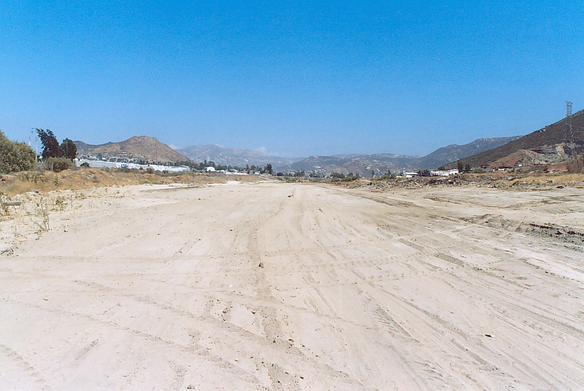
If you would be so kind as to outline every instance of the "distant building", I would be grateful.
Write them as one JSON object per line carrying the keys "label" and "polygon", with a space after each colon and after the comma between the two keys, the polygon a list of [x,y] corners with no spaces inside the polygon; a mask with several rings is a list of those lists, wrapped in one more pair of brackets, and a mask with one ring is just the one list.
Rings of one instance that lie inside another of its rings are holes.
{"label": "distant building", "polygon": [[206,167],[205,171],[208,172],[214,172],[216,171],[215,167],[209,166],[207,167]]}
{"label": "distant building", "polygon": [[452,169],[448,170],[435,170],[431,171],[431,175],[434,176],[441,176],[446,177],[459,174],[459,173],[458,169]]}
{"label": "distant building", "polygon": [[155,171],[177,173],[190,171],[190,167],[184,166],[169,166],[157,164],[148,164],[128,163],[117,161],[108,161],[85,158],[74,159],[75,166],[79,167],[86,162],[89,167],[96,168],[125,169],[136,170],[142,170],[151,169]]}

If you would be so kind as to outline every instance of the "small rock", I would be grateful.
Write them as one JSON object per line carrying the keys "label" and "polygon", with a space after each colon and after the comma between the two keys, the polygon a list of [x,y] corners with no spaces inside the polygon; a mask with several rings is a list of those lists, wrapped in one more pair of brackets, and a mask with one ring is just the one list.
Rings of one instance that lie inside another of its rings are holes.
{"label": "small rock", "polygon": [[0,255],[5,255],[10,256],[14,255],[14,249],[12,248],[7,248],[5,249],[1,249],[0,251]]}

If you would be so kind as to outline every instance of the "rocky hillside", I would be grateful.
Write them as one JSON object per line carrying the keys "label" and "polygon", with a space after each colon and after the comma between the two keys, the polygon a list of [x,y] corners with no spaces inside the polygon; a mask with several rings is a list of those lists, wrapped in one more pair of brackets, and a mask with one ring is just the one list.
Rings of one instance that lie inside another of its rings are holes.
{"label": "rocky hillside", "polygon": [[81,141],[75,141],[78,151],[78,156],[95,156],[100,155],[106,158],[115,157],[138,159],[149,162],[170,163],[176,164],[189,161],[188,157],[183,155],[154,138],[146,136],[136,136],[120,142],[110,142],[99,145],[93,145],[87,144]]}
{"label": "rocky hillside", "polygon": [[[464,162],[469,164],[473,167],[490,167],[494,168],[503,167],[528,166],[532,165],[557,163],[568,160],[575,155],[584,153],[584,109],[572,115],[570,120],[565,118],[557,122],[519,138],[497,148],[465,158]],[[569,120],[572,126],[570,132]]]}

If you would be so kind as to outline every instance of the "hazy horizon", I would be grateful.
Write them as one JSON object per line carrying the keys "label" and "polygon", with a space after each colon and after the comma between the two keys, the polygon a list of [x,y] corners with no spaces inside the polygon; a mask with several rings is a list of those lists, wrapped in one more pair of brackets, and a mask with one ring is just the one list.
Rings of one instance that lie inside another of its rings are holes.
{"label": "hazy horizon", "polygon": [[344,2],[331,4],[307,2],[277,4],[257,2],[215,3],[150,3],[139,6],[92,1],[78,4],[63,2],[3,2],[0,6],[0,39],[2,71],[0,75],[0,128],[12,139],[28,140],[31,127],[51,128],[60,139],[66,137],[94,144],[123,140],[135,135],[147,135],[176,146],[215,144],[233,148],[265,149],[269,154],[292,157],[360,153],[389,153],[420,156],[448,144],[465,144],[475,139],[526,134],[562,118],[566,99],[574,102],[575,112],[584,103],[584,75],[580,69],[584,51],[584,6],[573,2],[556,6],[545,2],[473,3],[450,1],[441,4],[410,2],[397,4]]}
{"label": "hazy horizon", "polygon": [[[180,146],[169,143],[165,143],[157,138],[146,134],[136,134],[129,137],[153,137],[167,145],[174,150],[179,151],[194,147],[214,146],[227,149],[251,151],[258,152],[265,156],[270,156],[291,159],[301,159],[313,156],[338,156],[361,155],[366,155],[387,154],[399,156],[414,157],[423,157],[441,148],[453,145],[462,145],[470,143],[478,139],[474,139],[467,142],[445,144],[437,147],[427,152],[420,154],[412,154],[389,151],[381,151],[365,152],[356,150],[352,152],[340,153],[318,153],[303,155],[297,155],[282,153],[275,151],[270,151],[263,147],[236,147],[225,145],[210,143],[205,143]],[[13,138],[13,141],[25,142],[32,145],[35,150],[39,151],[41,147],[40,140],[35,136],[36,132],[33,130],[29,132],[28,137]],[[104,142],[94,143],[79,139],[72,139],[76,142],[80,141],[93,146],[126,141],[128,139],[110,140]],[[506,137],[514,137],[512,136],[500,136],[501,138]],[[57,138],[60,139],[59,135],[56,134]],[[514,135],[518,137],[523,135]]]}

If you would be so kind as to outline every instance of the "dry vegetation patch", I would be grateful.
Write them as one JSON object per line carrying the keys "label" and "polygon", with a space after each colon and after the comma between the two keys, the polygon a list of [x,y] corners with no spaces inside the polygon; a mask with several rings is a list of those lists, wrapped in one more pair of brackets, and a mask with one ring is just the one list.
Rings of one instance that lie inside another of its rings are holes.
{"label": "dry vegetation patch", "polygon": [[470,173],[448,177],[422,177],[404,178],[400,177],[377,179],[362,179],[351,181],[332,181],[331,183],[347,188],[364,188],[373,191],[382,191],[394,189],[417,189],[427,187],[446,187],[469,186],[496,188],[511,190],[542,190],[559,187],[565,187],[584,188],[584,173],[573,174],[563,173],[554,174],[544,173],[523,173],[497,172],[495,173],[474,174]]}
{"label": "dry vegetation patch", "polygon": [[101,187],[135,185],[142,184],[170,184],[175,183],[200,185],[214,183],[223,183],[228,180],[247,181],[256,181],[256,177],[236,176],[232,177],[192,173],[171,174],[155,173],[150,173],[142,171],[126,171],[89,169],[67,170],[58,173],[47,171],[30,171],[0,176],[0,193],[11,196],[32,191],[43,192],[58,190],[80,190]]}

